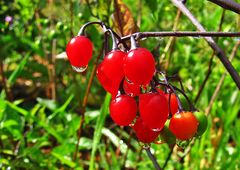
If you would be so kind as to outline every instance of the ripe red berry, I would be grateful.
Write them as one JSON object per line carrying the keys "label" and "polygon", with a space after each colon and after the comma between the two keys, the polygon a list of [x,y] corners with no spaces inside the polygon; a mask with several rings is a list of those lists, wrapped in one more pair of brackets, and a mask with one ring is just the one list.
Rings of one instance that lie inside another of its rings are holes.
{"label": "ripe red berry", "polygon": [[151,53],[147,49],[143,48],[135,48],[137,49],[130,50],[125,58],[124,63],[124,69],[125,75],[128,79],[129,80],[135,84],[140,85],[148,84],[152,78],[154,74],[155,70],[155,62],[153,57]]}
{"label": "ripe red berry", "polygon": [[104,88],[107,91],[113,94],[116,94],[118,90],[120,83],[124,76],[123,67],[123,59],[125,56],[127,54],[119,50],[114,50],[107,54],[101,64],[98,66],[97,71],[97,77],[101,84]]}
{"label": "ripe red berry", "polygon": [[96,73],[97,78],[103,87],[106,91],[112,94],[112,96],[116,96],[118,91],[119,85],[118,83],[114,82],[106,76],[105,71],[104,73],[104,68],[102,63],[100,63],[97,68]]}
{"label": "ripe red berry", "polygon": [[91,59],[93,50],[93,46],[91,42],[87,37],[83,36],[76,36],[71,39],[67,45],[66,50],[67,55],[70,62],[72,66],[79,67],[85,67],[87,66],[90,59]]}
{"label": "ripe red berry", "polygon": [[125,93],[133,97],[139,95],[140,93],[140,86],[132,83],[133,82],[129,82],[129,81],[125,79],[123,85],[123,86]]}
{"label": "ripe red berry", "polygon": [[123,64],[123,60],[126,55],[126,53],[122,51],[118,50],[116,50],[109,52],[104,58],[103,62],[104,71],[107,77],[108,76],[111,80],[120,82],[123,78],[124,77]]}
{"label": "ripe red berry", "polygon": [[132,123],[135,117],[136,117],[137,107],[136,101],[131,97],[127,95],[121,95],[119,96],[118,96],[114,99],[111,101],[110,106],[110,115],[114,122],[119,125],[122,126],[127,126]]}
{"label": "ripe red berry", "polygon": [[144,93],[146,94],[141,94],[139,97],[139,105],[140,115],[142,119],[146,124],[148,127],[157,131],[159,131],[163,128],[166,121],[167,121],[169,112],[168,109],[167,101],[164,95],[162,95],[159,93]]}
{"label": "ripe red berry", "polygon": [[154,131],[148,127],[145,123],[141,118],[142,117],[138,117],[133,127],[132,127],[134,130],[139,141],[143,142],[144,143],[148,143],[152,142],[157,138],[160,133],[160,131]]}
{"label": "ripe red berry", "polygon": [[169,96],[170,98],[170,110],[173,115],[178,112],[178,103],[176,95],[173,93],[171,93],[171,98],[168,93],[166,94],[165,95],[165,96],[168,102],[169,102]]}
{"label": "ripe red berry", "polygon": [[181,140],[187,140],[193,137],[197,131],[198,126],[198,122],[196,118],[193,114],[192,112],[181,112],[176,114],[171,118],[169,128],[170,130],[176,137],[177,138]]}

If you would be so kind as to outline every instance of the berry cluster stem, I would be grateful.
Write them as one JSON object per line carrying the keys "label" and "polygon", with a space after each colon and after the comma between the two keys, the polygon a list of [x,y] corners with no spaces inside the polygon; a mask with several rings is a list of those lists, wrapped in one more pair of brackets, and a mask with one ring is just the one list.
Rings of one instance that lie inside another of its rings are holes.
{"label": "berry cluster stem", "polygon": [[149,147],[143,149],[147,150],[146,151],[148,156],[151,160],[152,161],[154,166],[156,170],[162,170],[162,168],[161,168],[153,154],[151,152]]}
{"label": "berry cluster stem", "polygon": [[[171,90],[170,94],[173,92],[176,96],[177,99],[179,112],[182,112],[184,109],[183,108],[180,100],[179,97],[174,88],[168,81],[164,73],[162,72],[157,71],[157,73],[158,73],[163,76],[165,84],[165,86],[166,86]],[[170,102],[170,97],[169,100]],[[171,98],[171,95],[170,96]]]}

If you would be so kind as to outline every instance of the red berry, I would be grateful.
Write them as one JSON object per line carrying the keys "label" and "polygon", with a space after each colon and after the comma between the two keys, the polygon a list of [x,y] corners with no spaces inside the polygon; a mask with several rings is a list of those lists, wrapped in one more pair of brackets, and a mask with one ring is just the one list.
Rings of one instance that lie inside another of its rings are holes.
{"label": "red berry", "polygon": [[136,117],[137,107],[136,101],[131,97],[127,95],[121,95],[119,96],[118,96],[114,99],[111,101],[110,106],[110,115],[114,122],[119,125],[122,126],[127,126],[132,123],[135,117]]}
{"label": "red berry", "polygon": [[66,50],[67,55],[70,62],[72,66],[79,67],[85,67],[87,66],[90,59],[91,59],[93,50],[93,46],[91,42],[87,37],[83,36],[77,36],[73,38],[72,38],[67,45]]}
{"label": "red berry", "polygon": [[152,142],[157,138],[160,133],[160,131],[154,131],[148,127],[145,123],[141,118],[140,116],[136,121],[133,127],[132,127],[134,130],[139,141],[143,142],[144,143],[148,143]]}
{"label": "red berry", "polygon": [[97,77],[100,82],[106,91],[107,91],[113,94],[117,93],[120,83],[124,76],[123,67],[123,59],[125,56],[127,54],[119,50],[114,50],[116,51],[112,51],[106,55],[104,59],[97,69]]}
{"label": "red berry", "polygon": [[140,86],[132,83],[133,82],[129,82],[129,81],[125,79],[123,85],[123,86],[125,93],[133,97],[139,95],[140,93]]}
{"label": "red berry", "polygon": [[171,118],[169,128],[170,130],[176,137],[177,138],[181,140],[187,140],[193,137],[197,131],[198,126],[198,122],[196,118],[193,114],[192,112],[181,112],[176,114]]}
{"label": "red berry", "polygon": [[123,59],[125,58],[126,54],[125,52],[119,50],[115,50],[110,52],[104,57],[103,63],[102,61],[104,67],[104,71],[106,75],[110,79],[114,81],[118,81],[119,82],[123,79],[124,75],[123,66]]}
{"label": "red berry", "polygon": [[100,63],[97,68],[96,73],[96,75],[99,81],[105,90],[112,94],[112,96],[116,96],[118,91],[119,85],[119,84],[113,81],[107,77],[104,71],[104,68],[102,63]]}
{"label": "red berry", "polygon": [[154,74],[155,70],[155,62],[153,57],[151,53],[147,49],[143,48],[138,48],[136,49],[130,50],[125,58],[124,63],[124,69],[125,75],[128,79],[129,80],[135,84],[140,85],[148,84],[152,78]]}
{"label": "red berry", "polygon": [[164,127],[164,125],[168,118],[168,112],[169,114],[168,108],[167,101],[164,95],[162,95],[159,93],[144,93],[146,94],[141,94],[139,97],[139,105],[140,115],[142,119],[146,124],[149,128],[159,131]]}
{"label": "red berry", "polygon": [[[171,93],[170,102],[170,108],[171,112],[173,115],[178,112],[178,103],[176,95],[173,93]],[[169,94],[165,94],[165,96],[168,102],[169,102]],[[169,103],[168,104],[169,106]]]}

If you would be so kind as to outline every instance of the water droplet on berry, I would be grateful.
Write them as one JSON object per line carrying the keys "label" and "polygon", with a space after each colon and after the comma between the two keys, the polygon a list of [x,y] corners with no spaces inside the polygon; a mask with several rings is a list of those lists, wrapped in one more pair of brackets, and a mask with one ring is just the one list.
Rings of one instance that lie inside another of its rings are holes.
{"label": "water droplet on berry", "polygon": [[162,130],[162,128],[155,128],[153,129],[152,130],[152,131],[157,132],[158,132]]}
{"label": "water droplet on berry", "polygon": [[78,67],[72,66],[73,70],[77,72],[81,73],[85,71],[87,69],[88,65],[82,67]]}
{"label": "water droplet on berry", "polygon": [[127,94],[132,97],[134,97],[134,94],[132,93]]}

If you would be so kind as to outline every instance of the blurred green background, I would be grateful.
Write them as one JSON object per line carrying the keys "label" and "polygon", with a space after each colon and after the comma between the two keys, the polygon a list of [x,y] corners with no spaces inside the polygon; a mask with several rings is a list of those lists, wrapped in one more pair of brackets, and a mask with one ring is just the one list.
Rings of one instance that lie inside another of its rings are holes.
{"label": "blurred green background", "polygon": [[[77,0],[0,0],[0,56],[1,66],[0,87],[1,91],[0,102],[0,169],[7,170],[14,169],[18,170],[25,169],[39,170],[46,169],[96,169],[138,169],[143,170],[155,168],[146,153],[138,143],[134,135],[129,127],[122,128],[115,125],[109,116],[108,106],[110,99],[94,76],[85,110],[82,105],[92,71],[95,67],[97,56],[103,57],[101,51],[103,40],[103,35],[100,26],[90,26],[87,30],[87,34],[94,44],[94,54],[86,72],[80,74],[73,71],[64,53],[67,42],[75,35],[83,24],[89,21],[102,21],[117,31],[120,29],[113,18],[116,7],[119,7],[126,17],[126,26],[123,30],[124,34],[131,33],[132,30],[147,31],[172,31],[173,29],[185,31],[196,31],[196,29],[188,19],[182,15],[176,22],[177,8],[168,0],[129,0],[117,1],[105,0]],[[209,122],[208,128],[205,134],[188,147],[181,149],[175,146],[165,169],[169,170],[176,169],[201,169],[236,170],[240,169],[240,99],[239,90],[229,75],[227,74],[211,105],[210,101],[221,78],[225,73],[225,69],[215,55],[212,61],[212,71],[200,96],[196,101],[196,96],[206,76],[213,51],[202,37],[183,37],[174,39],[169,49],[163,51],[171,38],[165,38],[148,38],[140,44],[152,51],[159,63],[159,67],[170,75],[178,75],[182,80],[186,93],[200,111],[209,112],[208,118]],[[226,32],[230,31],[235,32],[240,31],[240,16],[233,12],[224,10],[220,7],[208,1],[200,1],[188,0],[186,5],[208,31],[218,31],[220,25],[222,31]],[[235,58],[231,61],[239,74],[240,70],[240,50],[238,50],[239,38],[218,38],[218,43],[229,58],[235,46],[236,51]],[[151,149],[160,165],[163,166],[171,150],[167,144],[152,144]],[[78,138],[77,134],[84,110],[85,116],[79,144],[77,158],[73,159]],[[175,23],[177,27],[173,28]]]}

